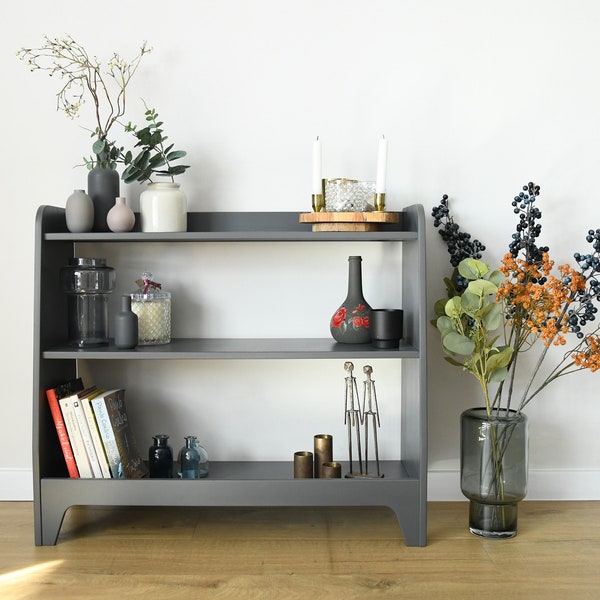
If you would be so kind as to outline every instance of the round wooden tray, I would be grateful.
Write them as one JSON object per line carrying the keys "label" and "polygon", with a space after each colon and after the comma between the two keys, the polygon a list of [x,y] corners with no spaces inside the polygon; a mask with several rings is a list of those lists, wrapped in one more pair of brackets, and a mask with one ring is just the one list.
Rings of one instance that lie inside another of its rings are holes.
{"label": "round wooden tray", "polygon": [[370,212],[319,212],[301,213],[299,217],[300,222],[312,224],[312,231],[377,231],[380,227],[381,223],[399,223],[399,213],[395,212],[375,211]]}

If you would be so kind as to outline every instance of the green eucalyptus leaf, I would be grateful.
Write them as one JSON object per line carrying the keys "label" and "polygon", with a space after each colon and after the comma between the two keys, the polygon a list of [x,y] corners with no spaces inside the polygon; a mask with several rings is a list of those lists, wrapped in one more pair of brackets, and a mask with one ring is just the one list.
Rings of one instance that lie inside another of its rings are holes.
{"label": "green eucalyptus leaf", "polygon": [[447,335],[443,336],[442,341],[443,347],[447,349],[454,354],[465,355],[467,356],[472,354],[475,349],[475,344],[467,337],[456,332],[449,332]]}
{"label": "green eucalyptus leaf", "polygon": [[162,136],[160,132],[161,131],[156,131],[151,134],[148,144],[148,145],[152,146],[156,146],[160,144],[162,141]]}
{"label": "green eucalyptus leaf", "polygon": [[139,174],[139,170],[132,164],[123,171],[122,176],[122,180],[126,183],[131,183],[137,180]]}
{"label": "green eucalyptus leaf", "polygon": [[435,323],[438,330],[443,334],[450,331],[456,331],[456,329],[453,320],[448,317],[444,315],[439,317]]}
{"label": "green eucalyptus leaf", "polygon": [[448,300],[447,298],[442,298],[435,302],[434,307],[434,312],[437,317],[444,315],[445,315],[445,306]]}
{"label": "green eucalyptus leaf", "polygon": [[498,351],[488,356],[486,362],[486,368],[490,371],[506,367],[510,362],[513,351],[512,347],[505,347],[500,351]]}
{"label": "green eucalyptus leaf", "polygon": [[168,161],[173,161],[180,158],[185,157],[187,153],[184,151],[174,151],[169,153],[168,152],[167,157],[166,157]]}
{"label": "green eucalyptus leaf", "polygon": [[187,168],[189,168],[189,165],[174,165],[176,166],[171,166],[169,169],[169,174],[172,175],[178,175],[184,173]]}
{"label": "green eucalyptus leaf", "polygon": [[474,280],[482,277],[488,273],[489,269],[488,265],[479,260],[471,258],[466,258],[461,261],[458,266],[458,270],[461,275],[467,279]]}
{"label": "green eucalyptus leaf", "polygon": [[157,154],[150,158],[150,160],[149,165],[153,168],[161,167],[165,164],[165,160],[163,156],[161,154]]}
{"label": "green eucalyptus leaf", "polygon": [[496,294],[498,290],[497,286],[493,283],[487,280],[483,279],[477,279],[469,282],[467,289],[471,293],[476,295],[480,297]]}
{"label": "green eucalyptus leaf", "polygon": [[502,307],[500,303],[494,302],[485,307],[483,312],[482,319],[483,324],[487,331],[493,331],[500,327],[502,320]]}
{"label": "green eucalyptus leaf", "polygon": [[471,294],[468,287],[461,297],[461,304],[463,311],[471,316],[477,316],[481,308],[482,304],[482,300],[480,296]]}
{"label": "green eucalyptus leaf", "polygon": [[508,374],[508,369],[504,367],[495,370],[490,373],[489,378],[489,383],[499,383],[505,380]]}
{"label": "green eucalyptus leaf", "polygon": [[464,367],[464,364],[458,361],[450,356],[444,356],[444,359],[453,366]]}
{"label": "green eucalyptus leaf", "polygon": [[445,314],[451,318],[460,319],[463,314],[462,304],[461,303],[461,297],[453,297],[446,302],[444,310]]}
{"label": "green eucalyptus leaf", "polygon": [[106,144],[105,140],[99,140],[101,139],[97,140],[96,140],[92,146],[92,150],[94,154],[98,155],[102,153],[104,149]]}
{"label": "green eucalyptus leaf", "polygon": [[499,287],[502,284],[505,279],[505,275],[500,271],[499,270],[495,270],[489,275],[488,280],[494,284]]}

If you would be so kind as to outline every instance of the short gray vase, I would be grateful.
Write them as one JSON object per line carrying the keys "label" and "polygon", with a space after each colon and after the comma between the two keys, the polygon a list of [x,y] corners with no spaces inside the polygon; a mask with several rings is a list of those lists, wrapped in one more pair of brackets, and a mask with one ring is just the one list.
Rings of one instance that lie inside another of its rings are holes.
{"label": "short gray vase", "polygon": [[67,228],[71,233],[83,233],[92,231],[94,220],[94,206],[91,198],[84,190],[76,189],[67,199],[65,207],[65,216]]}
{"label": "short gray vase", "polygon": [[131,349],[138,345],[138,317],[131,309],[131,299],[129,295],[122,295],[120,310],[115,314],[114,323],[114,342],[116,347],[123,349]]}
{"label": "short gray vase", "polygon": [[120,181],[118,172],[112,169],[96,166],[88,172],[88,193],[91,198],[94,205],[94,221],[93,230],[97,232],[106,232],[110,231],[107,221],[108,213],[115,204],[115,199],[120,196]]}

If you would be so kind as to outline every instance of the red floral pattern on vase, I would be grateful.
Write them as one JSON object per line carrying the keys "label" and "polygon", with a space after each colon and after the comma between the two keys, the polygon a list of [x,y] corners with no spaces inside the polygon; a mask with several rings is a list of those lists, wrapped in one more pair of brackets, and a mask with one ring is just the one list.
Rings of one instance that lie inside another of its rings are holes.
{"label": "red floral pattern on vase", "polygon": [[370,307],[364,304],[359,304],[357,307],[349,311],[343,306],[336,311],[331,319],[330,326],[333,328],[338,329],[341,334],[344,334],[350,327],[355,331],[369,328],[369,319]]}

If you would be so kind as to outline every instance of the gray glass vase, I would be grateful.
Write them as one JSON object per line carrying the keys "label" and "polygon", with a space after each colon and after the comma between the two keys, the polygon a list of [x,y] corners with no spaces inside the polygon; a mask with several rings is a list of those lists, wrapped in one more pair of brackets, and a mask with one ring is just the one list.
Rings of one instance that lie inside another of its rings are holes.
{"label": "gray glass vase", "polygon": [[498,539],[514,537],[517,533],[518,504],[527,494],[528,449],[528,423],[526,415],[512,410],[508,411],[504,410],[494,411],[490,419],[485,408],[472,408],[461,413],[461,491],[470,501],[469,522],[470,532],[481,537]]}

